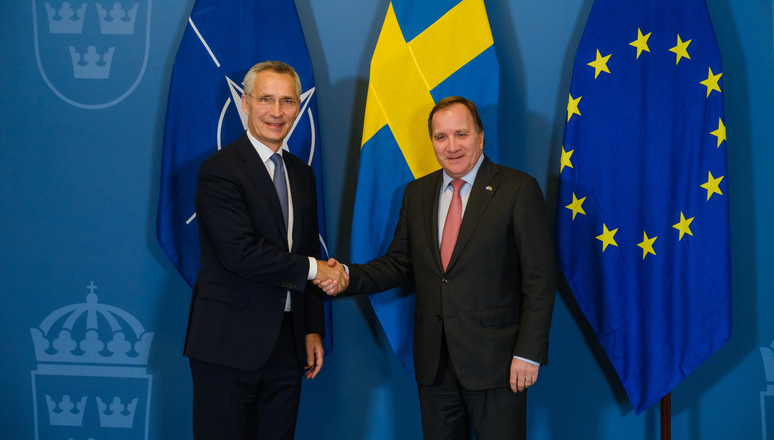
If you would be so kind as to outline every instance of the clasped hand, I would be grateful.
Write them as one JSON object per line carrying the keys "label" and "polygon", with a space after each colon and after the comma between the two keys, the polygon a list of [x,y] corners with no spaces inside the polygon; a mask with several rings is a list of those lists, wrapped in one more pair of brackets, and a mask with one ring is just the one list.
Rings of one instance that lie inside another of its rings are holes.
{"label": "clasped hand", "polygon": [[317,275],[313,282],[314,284],[319,286],[327,295],[332,296],[338,295],[348,287],[349,281],[349,276],[342,265],[336,260],[332,258],[326,262],[317,259]]}

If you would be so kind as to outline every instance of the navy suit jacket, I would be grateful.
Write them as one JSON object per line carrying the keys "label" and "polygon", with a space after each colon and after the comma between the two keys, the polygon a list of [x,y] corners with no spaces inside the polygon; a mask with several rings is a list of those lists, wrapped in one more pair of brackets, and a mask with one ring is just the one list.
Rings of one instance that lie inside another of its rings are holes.
{"label": "navy suit jacket", "polygon": [[414,356],[416,381],[422,385],[431,385],[436,377],[440,359],[442,335],[445,331],[450,358],[461,382],[467,389],[482,390],[509,386],[511,357],[517,355],[543,364],[547,363],[548,340],[556,287],[556,269],[551,232],[548,224],[543,196],[537,181],[523,172],[494,164],[485,157],[472,187],[454,250],[447,271],[442,268],[438,238],[438,203],[442,180],[442,170],[411,182],[406,187],[394,237],[386,254],[370,263],[350,266],[351,283],[345,294],[380,292],[401,285],[413,277],[416,284],[416,301],[414,321]]}
{"label": "navy suit jacket", "polygon": [[289,251],[285,224],[276,190],[264,164],[245,133],[233,143],[207,158],[200,168],[195,200],[201,255],[201,265],[193,290],[184,354],[192,359],[245,370],[256,370],[266,362],[277,340],[285,309],[286,291],[290,290],[297,353],[301,366],[306,365],[305,335],[311,333],[324,334],[324,312],[321,292],[307,280],[310,256],[320,259],[320,251],[315,180],[312,168],[285,150],[283,157],[291,191],[294,214],[293,233],[293,249]]}

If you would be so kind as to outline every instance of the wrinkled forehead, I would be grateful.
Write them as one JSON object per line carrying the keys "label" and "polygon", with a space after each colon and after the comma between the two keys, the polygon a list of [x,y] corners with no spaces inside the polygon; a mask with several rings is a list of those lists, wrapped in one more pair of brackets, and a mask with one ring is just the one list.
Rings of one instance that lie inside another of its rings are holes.
{"label": "wrinkled forehead", "polygon": [[457,104],[437,110],[432,118],[432,128],[433,134],[439,132],[450,132],[473,131],[476,127],[470,112],[464,105],[458,104]]}
{"label": "wrinkled forehead", "polygon": [[284,73],[279,73],[268,70],[257,73],[253,81],[253,87],[250,93],[262,96],[274,96],[284,98],[298,98],[297,88],[294,78],[290,74]]}

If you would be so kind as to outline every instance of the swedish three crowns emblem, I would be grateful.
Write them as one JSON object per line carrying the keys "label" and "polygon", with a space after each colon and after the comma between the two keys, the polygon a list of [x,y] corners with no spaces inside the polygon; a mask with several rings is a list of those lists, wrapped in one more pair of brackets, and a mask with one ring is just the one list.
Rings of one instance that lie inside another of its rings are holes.
{"label": "swedish three crowns emblem", "polygon": [[70,104],[81,108],[98,109],[115,105],[129,95],[141,81],[147,64],[149,51],[151,0],[135,0],[120,2],[90,2],[79,0],[68,1],[54,0],[47,1],[33,0],[33,26],[37,63],[44,81],[55,94]]}

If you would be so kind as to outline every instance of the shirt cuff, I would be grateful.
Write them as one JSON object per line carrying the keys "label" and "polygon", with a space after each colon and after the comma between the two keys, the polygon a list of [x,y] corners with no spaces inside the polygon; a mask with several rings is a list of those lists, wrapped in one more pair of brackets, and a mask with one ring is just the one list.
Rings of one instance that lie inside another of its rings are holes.
{"label": "shirt cuff", "polygon": [[313,280],[316,278],[317,274],[317,264],[316,259],[312,257],[308,257],[309,261],[310,264],[308,273],[307,280]]}
{"label": "shirt cuff", "polygon": [[514,359],[518,359],[520,360],[528,363],[535,366],[540,366],[540,363],[534,361],[521,357],[517,356],[513,356]]}

